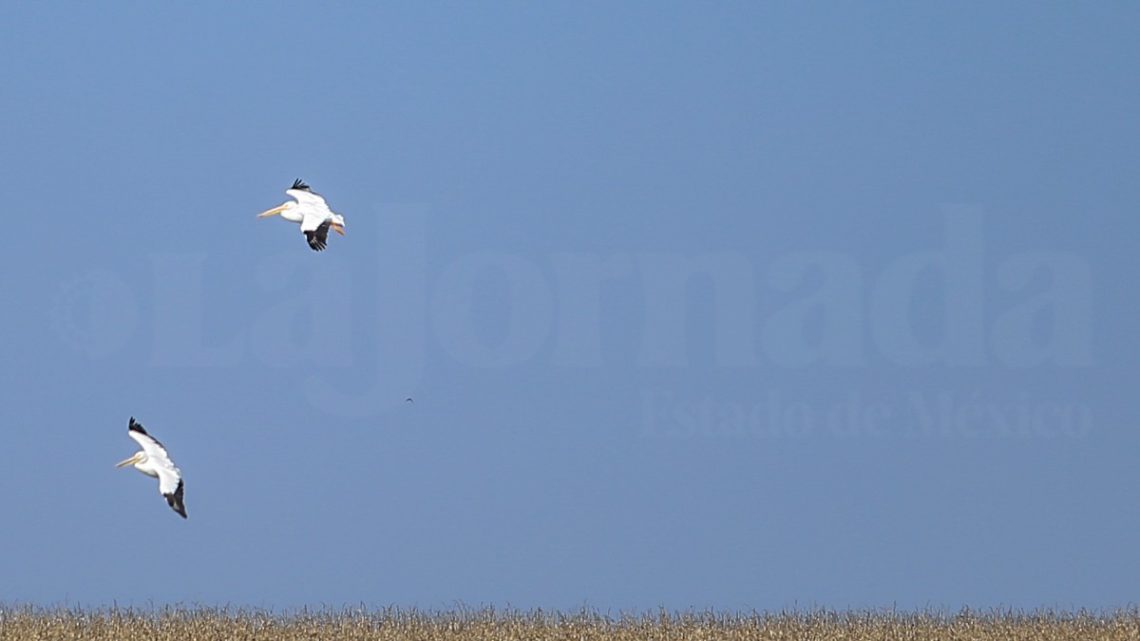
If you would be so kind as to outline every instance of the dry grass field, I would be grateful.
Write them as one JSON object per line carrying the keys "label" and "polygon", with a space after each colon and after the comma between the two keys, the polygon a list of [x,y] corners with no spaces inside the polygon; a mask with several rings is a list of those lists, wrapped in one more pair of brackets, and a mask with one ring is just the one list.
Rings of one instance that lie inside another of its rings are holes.
{"label": "dry grass field", "polygon": [[62,640],[155,641],[231,641],[394,640],[407,641],[609,640],[620,641],[653,640],[878,641],[882,640],[1121,641],[1140,641],[1140,610],[1100,613],[1007,612],[954,614],[870,612],[829,612],[762,614],[672,613],[609,616],[587,611],[570,614],[543,612],[498,611],[490,609],[430,613],[408,610],[294,612],[286,615],[244,610],[197,608],[168,608],[151,611],[116,609],[94,611],[47,609],[11,606],[0,608],[0,641]]}

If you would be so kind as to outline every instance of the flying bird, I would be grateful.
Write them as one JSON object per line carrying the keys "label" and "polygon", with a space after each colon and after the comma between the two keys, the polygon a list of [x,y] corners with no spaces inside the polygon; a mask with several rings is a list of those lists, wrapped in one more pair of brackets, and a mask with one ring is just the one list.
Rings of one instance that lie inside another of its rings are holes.
{"label": "flying bird", "polygon": [[115,466],[120,468],[130,465],[142,473],[159,479],[159,490],[171,508],[183,518],[188,518],[183,501],[184,486],[181,473],[170,458],[162,444],[147,433],[143,426],[131,416],[127,434],[138,443],[143,449]]}
{"label": "flying bird", "polygon": [[313,192],[311,187],[298,178],[285,193],[294,199],[259,214],[258,219],[278,215],[291,222],[300,223],[300,230],[305,236],[310,247],[317,252],[326,249],[328,232],[330,228],[343,236],[345,222],[342,216],[331,211],[323,197]]}

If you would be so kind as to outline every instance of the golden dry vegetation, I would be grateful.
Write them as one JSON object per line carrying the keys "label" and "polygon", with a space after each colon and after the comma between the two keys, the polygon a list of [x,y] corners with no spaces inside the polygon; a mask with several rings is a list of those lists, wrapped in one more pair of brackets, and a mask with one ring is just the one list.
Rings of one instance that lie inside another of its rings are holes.
{"label": "golden dry vegetation", "polygon": [[115,609],[93,611],[0,606],[0,641],[62,640],[165,641],[250,641],[375,640],[426,641],[595,640],[632,641],[649,640],[882,641],[893,640],[1110,641],[1140,640],[1140,610],[1099,613],[1010,612],[978,613],[966,611],[957,614],[872,612],[827,612],[763,614],[667,613],[610,616],[588,611],[566,614],[537,611],[464,610],[428,613],[414,610],[302,611],[285,614],[243,610],[200,608],[166,608],[150,611]]}

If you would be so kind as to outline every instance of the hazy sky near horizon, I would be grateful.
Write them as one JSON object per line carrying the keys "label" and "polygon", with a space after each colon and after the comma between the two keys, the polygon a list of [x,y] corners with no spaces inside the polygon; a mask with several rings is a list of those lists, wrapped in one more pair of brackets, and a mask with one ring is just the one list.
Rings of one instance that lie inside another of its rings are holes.
{"label": "hazy sky near horizon", "polygon": [[[210,603],[273,607],[356,604],[449,607],[457,603],[601,609],[847,607],[1113,607],[1135,602],[1140,582],[1138,471],[1136,239],[1140,157],[1139,8],[1131,4],[550,3],[473,4],[27,4],[9,6],[0,29],[0,164],[8,226],[0,276],[4,354],[0,442],[0,600],[43,604]],[[300,176],[346,217],[348,234],[311,253],[294,225],[256,219]],[[132,415],[165,443],[186,477],[186,522],[167,509],[151,479],[112,466],[135,451],[125,429]]]}

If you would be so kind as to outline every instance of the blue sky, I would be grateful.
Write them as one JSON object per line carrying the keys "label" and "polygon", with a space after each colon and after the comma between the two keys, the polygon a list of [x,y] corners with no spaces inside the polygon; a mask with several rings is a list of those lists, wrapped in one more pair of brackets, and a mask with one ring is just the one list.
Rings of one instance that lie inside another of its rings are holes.
{"label": "blue sky", "polygon": [[[1136,6],[1016,3],[927,7],[898,4],[635,3],[163,6],[70,4],[13,6],[0,27],[0,166],[9,223],[0,279],[6,340],[0,440],[0,599],[37,603],[224,603],[273,607],[355,604],[449,607],[457,603],[602,609],[843,607],[1112,607],[1135,602],[1140,563],[1136,548],[1137,357],[1134,247],[1140,104]],[[255,220],[300,176],[346,217],[348,234],[317,255],[287,223]],[[186,476],[187,522],[168,511],[151,480],[112,465],[134,451],[125,426],[134,415],[167,445]]]}

